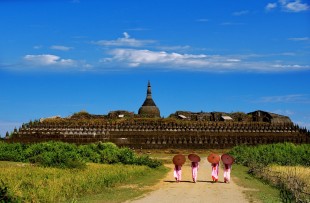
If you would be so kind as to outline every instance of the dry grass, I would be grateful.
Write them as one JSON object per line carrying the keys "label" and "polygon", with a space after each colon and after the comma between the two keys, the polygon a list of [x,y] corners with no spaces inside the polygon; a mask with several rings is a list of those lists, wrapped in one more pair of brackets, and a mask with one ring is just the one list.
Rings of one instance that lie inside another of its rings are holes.
{"label": "dry grass", "polygon": [[289,202],[293,201],[300,202],[310,202],[310,168],[301,166],[282,166],[272,165],[264,168],[256,169],[254,173],[256,176],[265,180],[272,185],[277,186],[280,190],[280,194],[282,201]]}
{"label": "dry grass", "polygon": [[145,176],[149,176],[155,173],[157,173],[155,169],[152,169],[146,166],[141,166],[123,165],[119,164],[115,165],[91,164],[87,164],[87,168],[83,170],[71,169],[47,168],[34,166],[27,164],[8,162],[0,162],[0,179],[8,188],[11,195],[19,198],[23,202],[62,202],[70,200],[76,200],[81,197],[104,193],[105,190],[109,191],[114,188],[119,189],[117,188],[136,179],[140,179]]}

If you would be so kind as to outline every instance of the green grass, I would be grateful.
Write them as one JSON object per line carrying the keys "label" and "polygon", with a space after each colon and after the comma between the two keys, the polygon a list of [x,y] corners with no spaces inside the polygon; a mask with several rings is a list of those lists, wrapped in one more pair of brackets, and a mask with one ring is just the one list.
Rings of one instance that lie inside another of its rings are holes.
{"label": "green grass", "polygon": [[265,203],[271,203],[282,202],[280,198],[280,192],[277,188],[273,187],[262,181],[248,174],[248,169],[250,168],[240,165],[235,164],[233,165],[232,176],[233,180],[239,185],[247,189],[244,192],[249,202],[257,202],[257,199],[258,200]]}
{"label": "green grass", "polygon": [[114,165],[98,164],[91,163],[87,165],[86,169],[82,170],[72,169],[48,168],[40,167],[18,162],[0,162],[0,179],[8,189],[9,195],[16,197],[23,202],[57,202],[80,201],[88,202],[97,200],[103,202],[121,202],[125,200],[139,196],[144,192],[148,191],[145,187],[156,183],[158,179],[162,177],[167,173],[167,169],[163,167],[152,169],[146,166],[138,166],[118,164]]}
{"label": "green grass", "polygon": [[151,191],[151,186],[152,186],[159,182],[161,178],[163,178],[169,171],[169,169],[163,166],[156,169],[151,169],[154,170],[150,174],[131,179],[131,180],[123,184],[118,185],[117,187],[111,188],[107,188],[101,193],[95,195],[87,196],[83,198],[78,199],[77,202],[87,203],[106,202],[114,203],[123,202],[130,199],[133,199],[142,195],[147,192]]}

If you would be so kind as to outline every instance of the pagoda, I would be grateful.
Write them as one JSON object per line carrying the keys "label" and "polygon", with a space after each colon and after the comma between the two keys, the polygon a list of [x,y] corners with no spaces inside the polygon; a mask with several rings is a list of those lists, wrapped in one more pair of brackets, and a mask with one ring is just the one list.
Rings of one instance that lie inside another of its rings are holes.
{"label": "pagoda", "polygon": [[149,80],[148,82],[147,93],[146,98],[144,102],[141,107],[140,107],[138,112],[139,116],[144,117],[148,117],[153,118],[160,117],[160,111],[158,107],[156,105],[153,99],[152,98],[151,85]]}

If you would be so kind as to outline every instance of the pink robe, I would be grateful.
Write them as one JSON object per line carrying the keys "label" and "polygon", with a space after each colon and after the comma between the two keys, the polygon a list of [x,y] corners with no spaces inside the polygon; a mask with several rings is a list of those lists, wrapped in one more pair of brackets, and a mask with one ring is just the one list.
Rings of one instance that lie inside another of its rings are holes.
{"label": "pink robe", "polygon": [[198,162],[192,162],[191,166],[192,168],[192,177],[194,182],[198,181],[197,180],[197,177],[199,166]]}
{"label": "pink robe", "polygon": [[176,181],[180,182],[178,181],[181,181],[182,176],[182,172],[181,167],[180,165],[175,165],[174,172],[174,179],[175,177]]}
{"label": "pink robe", "polygon": [[216,182],[217,181],[218,181],[219,166],[218,162],[217,164],[213,164],[211,165],[212,167],[212,171],[211,176],[212,174],[212,180]]}
{"label": "pink robe", "polygon": [[230,182],[230,174],[232,167],[233,166],[229,164],[225,164],[224,171],[224,182]]}

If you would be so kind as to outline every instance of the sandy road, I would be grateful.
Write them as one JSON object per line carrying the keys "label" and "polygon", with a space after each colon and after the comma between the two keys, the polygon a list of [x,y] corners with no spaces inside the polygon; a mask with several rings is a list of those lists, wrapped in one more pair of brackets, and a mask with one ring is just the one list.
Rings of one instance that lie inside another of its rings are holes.
{"label": "sandy road", "polygon": [[182,180],[180,183],[176,183],[173,176],[173,166],[171,163],[171,170],[168,174],[160,183],[155,186],[155,190],[138,199],[131,201],[133,203],[150,203],[154,202],[159,203],[177,202],[179,203],[186,202],[190,203],[201,202],[211,202],[219,203],[223,202],[230,203],[236,202],[239,203],[243,203],[248,202],[245,198],[242,192],[244,188],[238,186],[232,181],[228,184],[223,182],[223,172],[220,168],[219,177],[219,182],[215,183],[212,183],[211,178],[211,168],[210,164],[206,161],[202,161],[198,172],[198,176],[197,183],[192,183],[191,170],[189,163],[185,164],[182,168]]}

